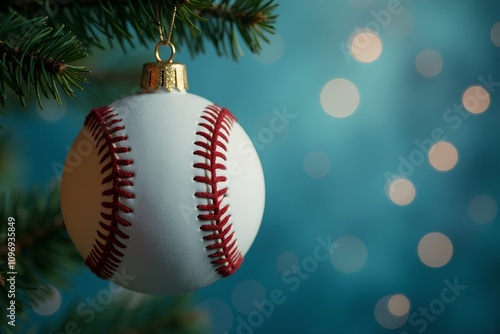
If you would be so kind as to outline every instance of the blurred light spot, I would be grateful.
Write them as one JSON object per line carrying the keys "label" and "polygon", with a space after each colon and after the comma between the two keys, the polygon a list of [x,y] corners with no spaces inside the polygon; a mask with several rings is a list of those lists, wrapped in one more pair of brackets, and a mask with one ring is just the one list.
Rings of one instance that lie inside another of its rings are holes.
{"label": "blurred light spot", "polygon": [[443,67],[443,60],[441,55],[435,50],[431,49],[427,49],[422,51],[417,55],[415,64],[417,70],[422,76],[427,77],[433,77],[439,74]]}
{"label": "blurred light spot", "polygon": [[403,8],[401,12],[396,15],[392,15],[390,23],[385,28],[384,33],[388,36],[392,38],[398,39],[402,39],[408,35],[414,30],[415,20],[413,15],[407,8]]}
{"label": "blurred light spot", "polygon": [[48,286],[50,292],[50,296],[46,300],[34,303],[33,308],[34,311],[39,314],[45,316],[51,315],[58,311],[61,305],[61,301],[62,301],[60,292],[52,286]]}
{"label": "blurred light spot", "polygon": [[498,23],[494,24],[492,28],[491,27],[490,36],[492,41],[496,46],[500,47],[500,22],[496,22]]}
{"label": "blurred light spot", "polygon": [[113,300],[120,306],[126,309],[131,310],[136,309],[144,305],[150,299],[150,295],[132,291],[124,288],[113,283],[109,283],[113,285],[110,289],[111,292],[113,292]]}
{"label": "blurred light spot", "polygon": [[299,266],[299,260],[297,256],[293,253],[289,252],[283,252],[278,258],[276,262],[277,267],[280,272],[283,273],[289,270],[295,265]]}
{"label": "blurred light spot", "polygon": [[354,236],[347,235],[339,238],[334,242],[339,246],[331,253],[331,262],[338,271],[349,274],[357,272],[365,266],[368,255],[367,248],[362,240]]}
{"label": "blurred light spot", "polygon": [[331,166],[330,158],[324,152],[318,151],[313,151],[306,156],[304,160],[304,167],[305,171],[310,177],[315,178],[321,178],[325,176],[329,173]]}
{"label": "blurred light spot", "polygon": [[334,117],[341,118],[351,115],[357,108],[359,104],[360,98],[359,92],[356,86],[351,81],[341,78],[340,78],[329,81],[323,88],[320,97],[321,104],[325,112]]}
{"label": "blurred light spot", "polygon": [[261,52],[258,55],[254,55],[255,59],[260,62],[265,64],[269,64],[273,63],[277,61],[282,57],[284,53],[285,45],[284,41],[282,37],[278,32],[273,35],[269,36],[270,43],[263,43]]}
{"label": "blurred light spot", "polygon": [[389,329],[393,329],[398,328],[405,324],[408,318],[408,312],[401,316],[396,316],[390,311],[389,304],[390,300],[394,297],[392,295],[388,295],[381,298],[379,300],[376,304],[374,310],[374,315],[377,322],[383,327]]}
{"label": "blurred light spot", "polygon": [[360,62],[369,63],[374,61],[379,58],[382,51],[382,42],[380,38],[377,33],[372,31],[368,29],[362,30],[359,29],[351,35],[349,45],[351,54],[354,59]]}
{"label": "blurred light spot", "polygon": [[396,316],[400,317],[405,315],[408,314],[410,307],[410,303],[407,297],[401,294],[397,294],[392,296],[391,296],[388,302],[388,308],[391,313]]}
{"label": "blurred light spot", "polygon": [[487,195],[479,195],[474,197],[469,204],[468,209],[469,214],[472,220],[477,223],[482,224],[489,223],[494,220],[497,214],[498,209],[495,200],[491,197]]}
{"label": "blurred light spot", "polygon": [[62,118],[65,114],[67,109],[65,101],[63,99],[63,105],[60,107],[54,99],[42,99],[43,105],[43,110],[37,104],[36,110],[39,116],[44,120],[50,122],[54,122]]}
{"label": "blurred light spot", "polygon": [[367,7],[372,4],[373,0],[348,0],[348,3],[352,6],[358,8],[363,8]]}
{"label": "blurred light spot", "polygon": [[447,264],[451,258],[453,253],[453,247],[451,242],[448,237],[441,233],[436,232],[432,232],[424,236],[420,241],[418,247],[418,254],[421,261],[427,266],[435,268],[443,266]]}
{"label": "blurred light spot", "polygon": [[230,331],[233,325],[234,317],[232,309],[223,301],[219,299],[214,298],[210,298],[204,300],[195,306],[194,310],[199,312],[204,315],[201,322],[208,323],[208,328],[210,328],[210,332],[224,333]]}
{"label": "blurred light spot", "polygon": [[482,86],[476,85],[468,88],[464,93],[462,97],[462,103],[466,110],[474,114],[478,114],[483,112],[489,107],[490,101],[490,95]]}
{"label": "blurred light spot", "polygon": [[404,206],[410,204],[414,199],[416,195],[416,191],[414,185],[410,180],[403,178],[396,178],[390,185],[388,191],[388,195],[392,202],[398,205]]}
{"label": "blurred light spot", "polygon": [[263,285],[259,282],[253,279],[247,279],[238,283],[234,288],[232,292],[232,302],[234,306],[238,311],[242,313],[249,314],[257,310],[256,306],[254,304],[255,300],[259,303],[267,299],[267,292]]}
{"label": "blurred light spot", "polygon": [[450,143],[442,141],[434,144],[429,151],[428,155],[430,164],[438,171],[448,171],[455,167],[457,163],[458,159],[458,153],[455,147]]}

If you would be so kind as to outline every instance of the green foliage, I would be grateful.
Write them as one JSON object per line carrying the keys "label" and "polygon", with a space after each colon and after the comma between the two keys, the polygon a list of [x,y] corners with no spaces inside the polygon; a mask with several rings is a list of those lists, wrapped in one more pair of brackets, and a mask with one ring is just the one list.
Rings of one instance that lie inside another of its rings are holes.
{"label": "green foliage", "polygon": [[152,42],[159,41],[158,25],[162,27],[164,36],[166,37],[175,3],[178,5],[176,22],[171,41],[178,47],[186,47],[193,57],[204,52],[207,41],[213,45],[218,55],[230,57],[236,61],[243,53],[240,41],[240,37],[252,53],[259,53],[262,47],[261,41],[268,42],[267,34],[273,34],[277,15],[273,13],[278,5],[272,0],[219,0],[216,4],[209,0],[171,0],[167,1],[153,0],[138,1],[128,0],[81,0],[77,1],[37,0],[7,0],[0,3],[0,78],[0,99],[3,107],[6,99],[6,86],[10,87],[21,100],[22,105],[33,89],[41,106],[40,92],[48,97],[49,93],[61,104],[57,83],[70,96],[74,96],[73,88],[80,88],[79,83],[86,81],[79,73],[86,71],[86,67],[69,64],[86,56],[85,49],[111,47],[116,43],[125,50],[127,45],[133,46],[138,43],[148,46]]}
{"label": "green foliage", "polygon": [[78,73],[86,71],[86,67],[69,65],[69,63],[86,57],[85,51],[75,36],[63,33],[63,27],[57,29],[46,26],[47,18],[36,18],[28,21],[21,15],[14,13],[3,20],[0,24],[0,103],[5,107],[6,95],[5,85],[11,88],[21,101],[24,106],[27,98],[33,89],[41,107],[41,94],[48,98],[50,94],[61,105],[61,100],[58,90],[58,85],[70,96],[74,96],[73,87],[81,89],[78,83],[86,80]]}
{"label": "green foliage", "polygon": [[[20,191],[0,195],[0,258],[0,273],[5,279],[12,275],[6,274],[13,271],[7,262],[9,253],[8,244],[8,216],[15,219],[15,265],[16,307],[16,317],[22,319],[25,307],[44,300],[50,297],[50,291],[47,287],[48,281],[52,285],[64,287],[69,287],[68,278],[83,261],[73,245],[64,227],[60,210],[58,185],[54,184],[50,189],[43,191],[34,189],[28,192]],[[10,286],[6,281],[4,285],[0,284],[0,327],[6,328],[8,319],[5,314],[7,305],[10,301],[7,293]]]}
{"label": "green foliage", "polygon": [[[204,334],[200,330],[200,321],[203,315],[197,311],[189,309],[190,299],[188,295],[183,295],[178,297],[148,296],[124,290],[113,295],[113,301],[106,305],[100,305],[99,309],[91,316],[87,314],[83,317],[82,312],[78,313],[78,309],[82,305],[80,300],[68,307],[62,321],[57,324],[44,324],[39,326],[38,333],[44,333],[64,331],[64,327],[70,324],[81,330],[80,334],[93,334],[97,333],[120,334],[130,333],[139,334],[163,334],[167,333],[186,334]],[[91,306],[83,308],[86,313]],[[115,300],[120,300],[119,305]]]}
{"label": "green foliage", "polygon": [[266,34],[273,34],[277,16],[274,12],[278,6],[271,0],[221,0],[219,3],[209,8],[194,11],[204,20],[195,22],[195,26],[202,33],[193,35],[185,26],[179,25],[174,31],[173,42],[182,45],[186,45],[193,56],[205,52],[205,40],[208,40],[214,47],[219,56],[226,56],[236,60],[244,54],[239,42],[238,34],[252,53],[259,53],[262,49],[261,41],[268,43],[269,41]]}

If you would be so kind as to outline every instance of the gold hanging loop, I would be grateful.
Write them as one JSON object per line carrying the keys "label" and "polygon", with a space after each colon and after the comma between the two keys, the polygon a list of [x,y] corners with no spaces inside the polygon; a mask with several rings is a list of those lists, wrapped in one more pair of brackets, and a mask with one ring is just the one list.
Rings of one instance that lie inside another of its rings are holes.
{"label": "gold hanging loop", "polygon": [[176,52],[175,47],[170,41],[161,41],[156,45],[155,50],[155,55],[156,59],[158,62],[162,62],[163,61],[160,56],[159,53],[159,48],[162,46],[169,46],[171,50],[171,54],[169,58],[165,61],[171,63],[172,63]]}

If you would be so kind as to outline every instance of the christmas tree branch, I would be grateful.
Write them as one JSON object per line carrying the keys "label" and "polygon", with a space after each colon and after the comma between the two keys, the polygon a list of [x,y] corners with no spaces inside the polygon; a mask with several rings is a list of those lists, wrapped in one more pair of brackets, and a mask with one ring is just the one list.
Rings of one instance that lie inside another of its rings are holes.
{"label": "christmas tree branch", "polygon": [[60,322],[56,324],[51,323],[43,324],[38,328],[38,333],[65,332],[65,324],[72,323],[79,329],[78,333],[85,334],[105,333],[112,334],[125,334],[129,333],[140,334],[162,334],[167,333],[202,334],[201,327],[202,312],[190,310],[191,300],[187,294],[176,297],[156,296],[149,296],[125,290],[120,291],[116,286],[117,291],[113,295],[113,301],[99,309],[91,321],[82,317],[82,300],[75,300],[72,305],[66,308],[66,312]]}
{"label": "christmas tree branch", "polygon": [[[5,278],[11,277],[10,272],[16,272],[15,277],[16,293],[15,297],[17,314],[23,317],[25,307],[44,300],[50,297],[51,291],[47,286],[47,282],[62,287],[68,286],[68,277],[83,261],[73,245],[64,227],[60,210],[58,185],[54,184],[47,192],[41,192],[34,189],[27,192],[14,192],[8,195],[0,194],[0,217],[4,220],[0,224],[0,274]],[[7,328],[5,311],[10,302],[8,295],[8,284],[0,285],[0,327]],[[9,245],[8,241],[14,244],[14,249],[8,249]]]}
{"label": "christmas tree branch", "polygon": [[49,98],[49,92],[60,105],[61,100],[58,88],[62,88],[67,95],[74,96],[73,88],[81,88],[78,83],[87,81],[78,73],[87,71],[85,67],[68,65],[70,62],[84,58],[86,54],[80,43],[76,41],[75,37],[64,33],[62,27],[58,29],[47,27],[45,18],[26,20],[18,14],[12,14],[0,24],[0,101],[4,107],[6,99],[6,86],[10,87],[19,97],[24,106],[27,98],[34,89],[40,107],[42,106],[41,95]]}
{"label": "christmas tree branch", "polygon": [[249,26],[253,26],[258,25],[268,20],[268,17],[264,16],[261,11],[254,11],[250,12],[240,9],[229,7],[225,5],[221,4],[222,5],[215,5],[209,8],[203,9],[196,12],[202,17],[208,18],[210,17],[227,20],[227,21],[235,23],[239,22],[243,25]]}
{"label": "christmas tree branch", "polygon": [[[0,64],[0,103],[3,107],[7,98],[6,87],[11,88],[21,101],[22,105],[26,105],[26,99],[33,90],[41,107],[41,94],[47,97],[52,96],[61,105],[58,87],[62,88],[67,95],[74,96],[73,88],[81,88],[79,83],[86,81],[79,73],[86,71],[86,67],[69,64],[86,56],[85,47],[105,48],[105,39],[111,47],[116,41],[125,51],[125,45],[136,45],[135,39],[146,46],[159,40],[158,26],[160,21],[165,37],[170,24],[169,20],[173,12],[174,5],[178,5],[176,22],[172,40],[179,50],[183,45],[193,57],[205,51],[205,41],[211,42],[219,56],[224,55],[236,60],[243,54],[239,39],[241,38],[252,53],[260,53],[262,41],[269,42],[267,35],[274,33],[274,25],[278,16],[274,13],[278,5],[272,0],[220,0],[214,4],[209,0],[147,0],[143,1],[123,0],[78,0],[74,1],[40,0],[10,0],[0,2]],[[160,13],[159,20],[156,13]]]}
{"label": "christmas tree branch", "polygon": [[116,328],[110,329],[109,333],[114,334],[124,334],[131,332],[140,334],[167,333],[186,333],[201,334],[199,326],[202,314],[195,311],[187,311],[189,302],[189,298],[186,294],[171,300],[169,305],[165,305],[164,297],[153,296],[144,307],[150,311],[147,313],[149,318],[143,318],[127,324],[121,328]]}
{"label": "christmas tree branch", "polygon": [[[38,227],[31,231],[30,234],[24,235],[16,241],[15,250],[16,254],[21,254],[24,249],[28,249],[36,244],[41,241],[48,238],[52,238],[62,232],[61,231],[65,230],[65,226],[61,218],[62,217],[57,217],[54,221],[45,226]],[[0,248],[0,259],[4,259],[7,258],[8,250],[7,244],[3,244]]]}
{"label": "christmas tree branch", "polygon": [[[273,33],[277,15],[273,14],[277,6],[272,0],[220,0],[215,4],[210,0],[149,0],[137,2],[130,0],[78,0],[61,4],[53,0],[10,0],[0,4],[0,13],[7,13],[11,11],[17,11],[28,17],[43,14],[49,17],[50,22],[53,26],[58,27],[64,24],[88,47],[96,46],[100,48],[105,48],[102,42],[103,36],[111,45],[114,39],[123,47],[125,43],[133,45],[133,39],[138,38],[141,43],[145,45],[150,42],[158,40],[158,22],[156,6],[161,14],[162,28],[167,31],[174,4],[178,6],[177,15],[177,21],[181,22],[183,33],[179,34],[174,31],[174,42],[186,45],[193,56],[198,54],[204,50],[195,46],[200,42],[195,40],[194,47],[191,39],[201,40],[206,39],[212,42],[217,39],[226,39],[233,49],[239,49],[238,41],[233,36],[233,29],[222,29],[236,26],[244,41],[252,52],[260,52],[260,40],[268,41],[263,32]],[[216,26],[217,30],[205,26],[205,22],[211,22]],[[219,54],[223,54],[219,47],[220,43],[213,43]],[[240,53],[228,54],[237,59]]]}
{"label": "christmas tree branch", "polygon": [[[269,44],[268,34],[274,34],[274,26],[276,22],[277,16],[274,12],[278,6],[271,0],[223,0],[215,6],[196,12],[207,21],[197,25],[202,32],[201,36],[207,37],[215,47],[216,51],[221,56],[223,55],[230,56],[235,60],[244,54],[238,41],[238,33],[252,53],[258,53],[262,50],[261,40]],[[193,42],[189,52],[195,53],[204,51],[203,39],[198,36]],[[182,41],[187,38],[187,32],[182,29],[178,29],[177,33]]]}

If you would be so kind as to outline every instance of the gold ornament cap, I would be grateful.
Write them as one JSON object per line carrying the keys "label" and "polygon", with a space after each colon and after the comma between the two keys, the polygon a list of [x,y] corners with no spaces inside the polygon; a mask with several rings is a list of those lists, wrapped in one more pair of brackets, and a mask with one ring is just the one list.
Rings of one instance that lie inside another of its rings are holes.
{"label": "gold ornament cap", "polygon": [[[144,64],[143,69],[141,87],[147,92],[155,92],[160,88],[164,88],[169,92],[175,89],[181,92],[188,90],[188,84],[186,70],[185,64],[173,62],[173,58],[175,54],[175,48],[171,42],[160,42],[156,47],[155,54],[157,62]],[[159,47],[162,45],[168,45],[171,49],[171,55],[169,59],[165,61],[162,61],[159,55]]]}

